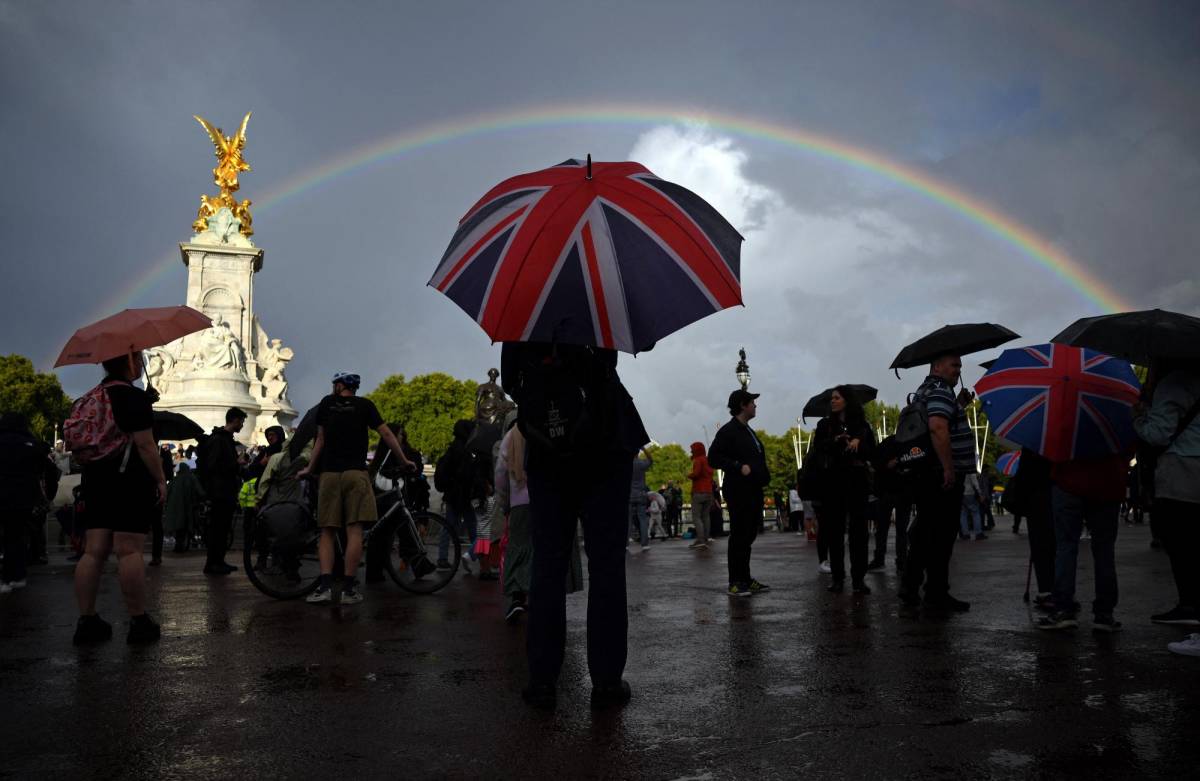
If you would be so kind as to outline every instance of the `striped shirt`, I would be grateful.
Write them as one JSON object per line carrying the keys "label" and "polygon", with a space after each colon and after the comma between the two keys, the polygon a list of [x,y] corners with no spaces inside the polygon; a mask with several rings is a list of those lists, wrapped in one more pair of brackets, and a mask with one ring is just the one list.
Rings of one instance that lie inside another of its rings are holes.
{"label": "striped shirt", "polygon": [[976,472],[974,435],[968,423],[965,411],[958,403],[952,387],[943,379],[934,375],[929,375],[917,390],[917,394],[925,398],[928,416],[944,418],[949,424],[953,466],[956,474],[964,475]]}

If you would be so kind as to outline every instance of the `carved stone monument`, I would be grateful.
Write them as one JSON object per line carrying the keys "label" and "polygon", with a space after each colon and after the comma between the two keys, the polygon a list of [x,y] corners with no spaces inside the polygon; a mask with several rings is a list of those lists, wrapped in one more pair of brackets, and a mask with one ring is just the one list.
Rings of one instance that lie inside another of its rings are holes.
{"label": "carved stone monument", "polygon": [[224,424],[224,412],[233,405],[245,410],[248,417],[240,437],[244,442],[264,441],[263,430],[272,425],[290,426],[297,414],[287,396],[286,365],[295,355],[280,339],[269,338],[254,310],[254,278],[263,265],[264,251],[251,242],[249,199],[238,203],[232,194],[238,189],[237,172],[251,170],[241,157],[249,113],[235,137],[224,136],[222,131],[197,116],[215,145],[218,164],[212,174],[221,194],[203,197],[191,240],[180,244],[182,260],[188,271],[186,304],[212,317],[213,327],[145,352],[148,376],[162,396],[156,407],[186,414],[207,430]]}

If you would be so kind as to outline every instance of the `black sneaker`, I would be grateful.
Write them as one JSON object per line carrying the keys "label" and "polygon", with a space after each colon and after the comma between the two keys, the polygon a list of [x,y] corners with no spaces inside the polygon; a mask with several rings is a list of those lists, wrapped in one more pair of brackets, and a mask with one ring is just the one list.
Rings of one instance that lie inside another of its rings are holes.
{"label": "black sneaker", "polygon": [[132,617],[127,637],[127,643],[131,645],[148,644],[158,641],[161,636],[161,628],[146,614]]}
{"label": "black sneaker", "polygon": [[626,681],[622,680],[618,683],[598,686],[594,686],[591,695],[591,708],[596,709],[625,706],[631,699],[631,687]]}
{"label": "black sneaker", "polygon": [[522,690],[522,699],[527,703],[535,708],[548,709],[553,709],[556,705],[556,689],[554,685],[550,684],[534,684],[532,683]]}
{"label": "black sneaker", "polygon": [[1093,621],[1093,632],[1115,633],[1121,630],[1122,626],[1121,622],[1115,619],[1112,614],[1099,614],[1094,616]]}
{"label": "black sneaker", "polygon": [[741,583],[733,583],[728,586],[727,592],[730,597],[749,597],[753,595],[749,584]]}
{"label": "black sneaker", "polygon": [[844,590],[844,585],[842,581],[835,581],[829,585],[826,590],[831,593],[842,593]]}
{"label": "black sneaker", "polygon": [[1180,605],[1168,611],[1151,616],[1151,621],[1154,623],[1174,625],[1186,625],[1195,626],[1200,625],[1200,612],[1192,608]]}
{"label": "black sneaker", "polygon": [[438,569],[435,565],[426,558],[423,557],[411,565],[414,579],[419,579],[434,572]]}
{"label": "black sneaker", "polygon": [[505,621],[508,623],[515,623],[527,610],[524,601],[515,598],[511,600],[508,610],[505,615]]}
{"label": "black sneaker", "polygon": [[868,571],[872,571],[883,570],[886,566],[886,562],[882,559],[874,559],[869,563],[867,567]]}
{"label": "black sneaker", "polygon": [[1054,630],[1075,629],[1078,625],[1078,621],[1074,614],[1063,612],[1056,612],[1039,619],[1035,626],[1041,630]]}
{"label": "black sneaker", "polygon": [[977,541],[989,539],[987,535],[983,533],[980,533],[975,535],[974,539]]}
{"label": "black sneaker", "polygon": [[439,570],[447,570],[452,569],[452,567],[448,560],[444,559],[439,559],[436,564],[436,568]]}
{"label": "black sneaker", "polygon": [[752,594],[757,594],[769,592],[772,589],[768,585],[752,579],[749,585],[749,589]]}
{"label": "black sneaker", "polygon": [[110,640],[113,633],[112,626],[97,614],[81,616],[78,620],[76,630],[73,637],[73,644],[77,646]]}
{"label": "black sneaker", "polygon": [[871,594],[871,589],[864,583],[860,582],[854,584],[852,590],[854,594],[861,595],[867,595]]}

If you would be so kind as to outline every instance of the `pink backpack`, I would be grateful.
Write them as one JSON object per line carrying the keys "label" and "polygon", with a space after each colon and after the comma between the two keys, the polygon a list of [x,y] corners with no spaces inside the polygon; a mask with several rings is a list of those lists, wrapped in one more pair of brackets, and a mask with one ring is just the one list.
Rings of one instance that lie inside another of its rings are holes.
{"label": "pink backpack", "polygon": [[130,436],[118,428],[107,389],[116,383],[102,383],[89,391],[74,402],[62,429],[66,448],[80,464],[90,464],[108,458],[124,447],[125,454],[121,467],[123,472],[128,460],[132,441]]}

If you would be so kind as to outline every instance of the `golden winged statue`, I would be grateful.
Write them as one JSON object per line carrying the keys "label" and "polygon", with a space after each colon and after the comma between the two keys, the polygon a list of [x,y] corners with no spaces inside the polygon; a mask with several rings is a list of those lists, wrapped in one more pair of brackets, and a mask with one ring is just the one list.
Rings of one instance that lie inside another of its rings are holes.
{"label": "golden winged statue", "polygon": [[213,143],[218,164],[213,170],[214,184],[221,190],[217,196],[202,195],[196,219],[192,226],[195,232],[202,233],[208,229],[208,219],[223,207],[228,207],[240,223],[240,232],[247,237],[253,235],[252,218],[250,211],[251,201],[245,198],[239,203],[232,194],[239,189],[238,176],[240,172],[252,170],[242,155],[246,140],[246,130],[251,113],[247,112],[236,135],[227,137],[222,130],[198,115],[193,116],[205,129]]}

